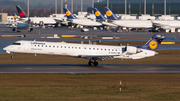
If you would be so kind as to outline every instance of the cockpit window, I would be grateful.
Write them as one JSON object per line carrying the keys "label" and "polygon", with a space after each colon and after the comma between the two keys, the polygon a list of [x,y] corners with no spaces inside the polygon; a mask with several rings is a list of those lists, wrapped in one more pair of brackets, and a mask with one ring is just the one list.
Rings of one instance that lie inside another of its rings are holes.
{"label": "cockpit window", "polygon": [[21,45],[21,43],[12,43],[12,45]]}

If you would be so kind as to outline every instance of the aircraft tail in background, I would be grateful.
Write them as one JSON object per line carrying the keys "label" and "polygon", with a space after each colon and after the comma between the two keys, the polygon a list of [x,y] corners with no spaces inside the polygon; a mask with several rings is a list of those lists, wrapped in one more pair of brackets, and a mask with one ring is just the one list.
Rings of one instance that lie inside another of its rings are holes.
{"label": "aircraft tail in background", "polygon": [[26,13],[22,10],[20,6],[16,6],[16,8],[21,19],[22,18],[27,18],[28,17]]}
{"label": "aircraft tail in background", "polygon": [[78,18],[74,16],[67,8],[63,8],[66,15],[68,19],[76,19]]}
{"label": "aircraft tail in background", "polygon": [[92,8],[96,17],[97,20],[106,20],[106,19],[97,8]]}
{"label": "aircraft tail in background", "polygon": [[107,7],[104,8],[107,18],[109,19],[107,20],[121,20]]}

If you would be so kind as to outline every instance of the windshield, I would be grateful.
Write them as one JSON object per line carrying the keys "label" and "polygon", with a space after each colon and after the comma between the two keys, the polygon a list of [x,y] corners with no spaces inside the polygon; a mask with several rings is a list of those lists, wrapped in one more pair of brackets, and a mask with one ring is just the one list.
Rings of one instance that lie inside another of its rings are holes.
{"label": "windshield", "polygon": [[19,43],[12,43],[12,45],[22,45]]}

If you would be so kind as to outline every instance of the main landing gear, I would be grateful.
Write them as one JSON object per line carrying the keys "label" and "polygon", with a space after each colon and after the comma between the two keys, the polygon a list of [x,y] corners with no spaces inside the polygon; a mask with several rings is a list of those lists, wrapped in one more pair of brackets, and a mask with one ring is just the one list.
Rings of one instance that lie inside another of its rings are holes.
{"label": "main landing gear", "polygon": [[93,61],[95,62],[91,61],[91,58],[88,63],[89,66],[98,66],[98,62],[95,60]]}

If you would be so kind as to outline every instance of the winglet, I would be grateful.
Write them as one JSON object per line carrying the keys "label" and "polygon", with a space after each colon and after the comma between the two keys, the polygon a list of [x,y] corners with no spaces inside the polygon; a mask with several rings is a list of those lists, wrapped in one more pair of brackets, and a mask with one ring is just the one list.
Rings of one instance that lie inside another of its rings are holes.
{"label": "winglet", "polygon": [[106,13],[106,15],[109,21],[110,20],[121,20],[107,7],[104,8],[104,9]]}
{"label": "winglet", "polygon": [[74,16],[67,8],[63,8],[66,15],[68,19],[76,19],[78,18]]}

